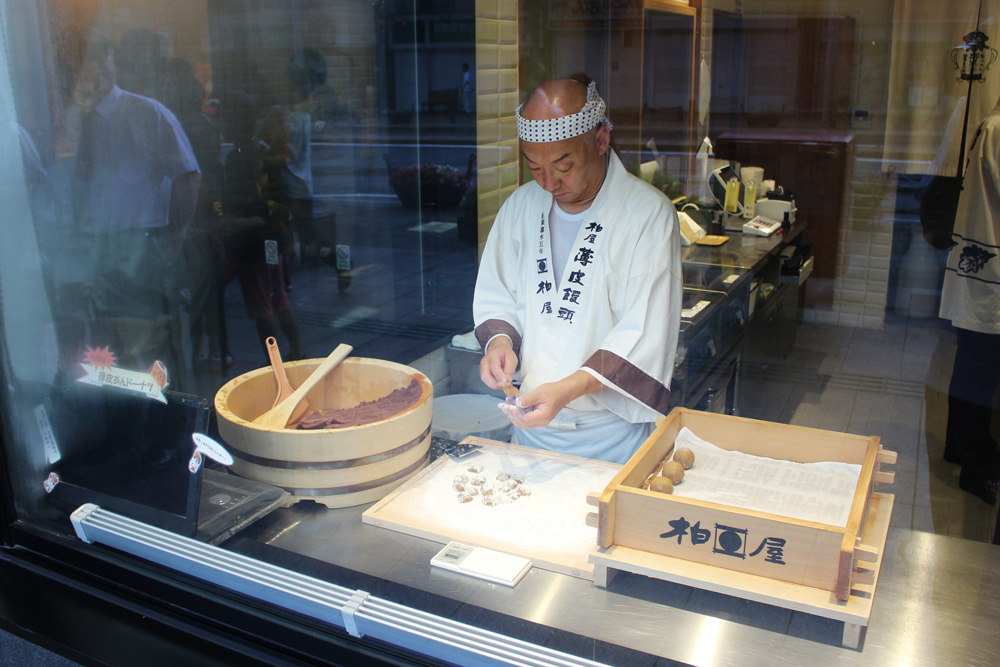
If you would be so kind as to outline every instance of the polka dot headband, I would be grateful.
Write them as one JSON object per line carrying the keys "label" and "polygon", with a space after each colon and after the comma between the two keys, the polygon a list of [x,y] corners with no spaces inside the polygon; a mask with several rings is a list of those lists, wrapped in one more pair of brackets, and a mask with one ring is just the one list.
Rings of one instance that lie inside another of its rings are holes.
{"label": "polka dot headband", "polygon": [[526,142],[535,143],[555,142],[581,135],[589,131],[602,122],[607,124],[609,130],[614,129],[606,117],[606,104],[597,92],[596,82],[590,82],[587,92],[587,101],[582,110],[574,114],[557,118],[541,120],[529,120],[522,117],[523,104],[516,109],[515,113],[519,137]]}

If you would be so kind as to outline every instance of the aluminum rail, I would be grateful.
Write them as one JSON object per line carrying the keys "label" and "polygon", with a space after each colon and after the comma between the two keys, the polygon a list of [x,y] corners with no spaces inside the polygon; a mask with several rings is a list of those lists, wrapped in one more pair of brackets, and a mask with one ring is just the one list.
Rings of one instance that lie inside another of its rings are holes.
{"label": "aluminum rail", "polygon": [[254,597],[342,629],[357,638],[369,637],[433,658],[471,667],[506,665],[570,667],[601,667],[598,663],[437,616],[372,596],[363,591],[349,589],[169,532],[103,509],[93,504],[84,504],[72,513],[71,520],[77,535],[84,542],[102,544],[228,589]]}

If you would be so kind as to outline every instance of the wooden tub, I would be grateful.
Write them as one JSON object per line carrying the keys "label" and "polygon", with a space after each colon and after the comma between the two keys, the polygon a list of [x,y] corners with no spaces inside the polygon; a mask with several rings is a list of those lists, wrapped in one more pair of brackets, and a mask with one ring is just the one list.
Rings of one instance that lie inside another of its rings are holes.
{"label": "wooden tub", "polygon": [[[353,407],[362,402],[379,399],[417,379],[422,392],[414,405],[402,412],[383,420],[359,426],[323,430],[266,429],[253,425],[252,420],[271,408],[277,390],[272,368],[264,367],[234,378],[217,392],[215,402],[220,434],[235,459],[232,469],[236,474],[283,488],[298,499],[312,499],[333,508],[357,505],[380,499],[423,468],[428,463],[431,434],[433,386],[425,375],[405,365],[371,358],[347,358],[307,395],[310,411]],[[285,364],[286,374],[294,389],[324,360],[310,359]]]}

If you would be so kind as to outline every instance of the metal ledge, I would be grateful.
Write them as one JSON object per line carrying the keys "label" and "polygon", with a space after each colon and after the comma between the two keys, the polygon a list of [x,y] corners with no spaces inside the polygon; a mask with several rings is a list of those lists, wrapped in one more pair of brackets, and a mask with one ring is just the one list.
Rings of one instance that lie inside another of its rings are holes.
{"label": "metal ledge", "polygon": [[559,652],[430,614],[304,575],[163,530],[87,503],[74,511],[71,520],[78,537],[85,542],[105,545],[200,579],[336,626],[356,637],[369,637],[437,659],[469,666],[521,665],[573,667],[600,667],[599,663]]}

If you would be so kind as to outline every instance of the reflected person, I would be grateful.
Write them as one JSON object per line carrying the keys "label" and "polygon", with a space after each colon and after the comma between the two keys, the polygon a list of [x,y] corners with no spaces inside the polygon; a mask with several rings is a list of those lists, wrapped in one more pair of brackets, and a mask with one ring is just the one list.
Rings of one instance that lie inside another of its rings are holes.
{"label": "reflected person", "polygon": [[242,91],[234,91],[227,96],[220,109],[219,115],[226,139],[235,145],[225,160],[222,209],[228,229],[226,245],[227,255],[231,258],[247,312],[254,321],[263,354],[267,358],[266,340],[270,337],[278,338],[279,329],[285,334],[290,349],[281,355],[287,360],[303,359],[298,323],[284,286],[282,257],[292,241],[287,225],[291,217],[286,206],[273,198],[274,188],[267,183],[271,175],[264,167],[263,149],[255,138],[257,105],[253,97]]}
{"label": "reflected person", "polygon": [[[320,55],[313,51],[297,51],[289,60],[287,67],[288,75],[293,91],[292,105],[273,106],[263,120],[259,135],[265,149],[264,167],[273,190],[267,197],[286,206],[291,214],[291,230],[303,246],[314,246],[316,238],[314,215],[312,160],[312,136],[314,115],[317,110],[310,96],[317,79],[317,72],[321,70],[321,78],[325,81],[325,66]],[[286,289],[292,289],[290,260],[295,260],[294,242],[283,261],[283,277]]]}
{"label": "reflected person", "polygon": [[121,89],[166,103],[165,94],[170,94],[165,85],[166,61],[161,52],[159,35],[150,29],[135,29],[127,32],[119,39],[115,49],[115,63],[117,71],[116,83]]}
{"label": "reflected person", "polygon": [[1000,477],[1000,454],[990,430],[994,403],[1000,384],[1000,234],[1000,99],[997,106],[987,115],[973,138],[956,213],[952,241],[956,244],[949,252],[941,295],[940,317],[951,321],[956,333],[956,355],[949,390],[945,459],[962,465],[958,484],[961,489],[991,504],[995,504]]}
{"label": "reflected person", "polygon": [[200,170],[185,133],[172,113],[158,101],[121,90],[117,85],[113,45],[104,35],[92,34],[85,40],[78,34],[63,41],[66,63],[76,76],[72,83],[72,100],[62,116],[58,139],[62,226],[60,256],[54,270],[64,367],[75,367],[86,347],[109,347],[123,368],[146,371],[156,361],[166,363],[174,389],[183,386],[186,374],[182,346],[180,289],[177,281],[181,247],[193,214],[200,182]]}
{"label": "reflected person", "polygon": [[163,64],[162,102],[175,114],[191,144],[202,174],[194,218],[184,245],[185,286],[190,292],[190,330],[194,370],[219,372],[235,363],[228,351],[223,302],[223,290],[230,277],[223,248],[221,207],[222,189],[221,147],[219,134],[213,122],[202,110],[205,99],[205,89],[196,77],[192,66],[188,61],[173,57]]}

